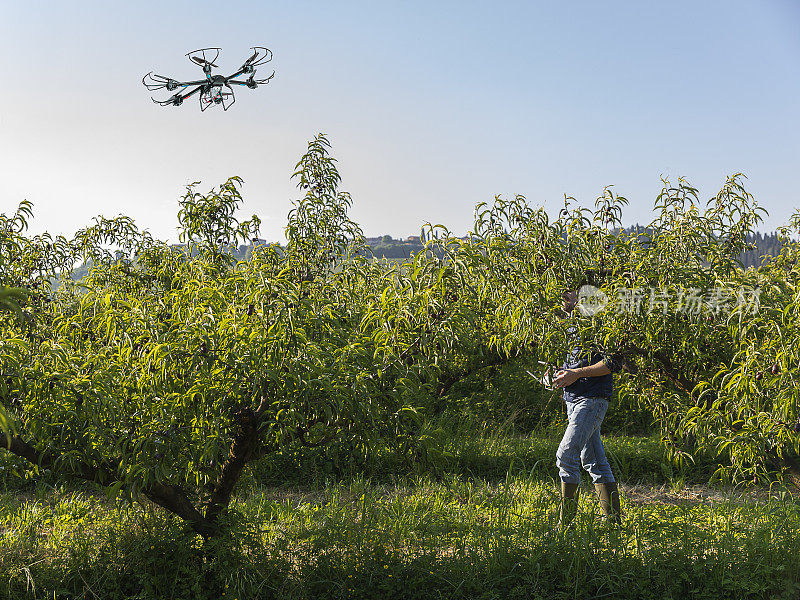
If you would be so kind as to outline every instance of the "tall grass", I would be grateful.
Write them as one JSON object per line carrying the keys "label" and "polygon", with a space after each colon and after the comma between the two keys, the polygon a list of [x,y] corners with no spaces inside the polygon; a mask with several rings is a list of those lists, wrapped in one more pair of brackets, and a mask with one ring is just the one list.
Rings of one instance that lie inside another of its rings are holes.
{"label": "tall grass", "polygon": [[[537,465],[538,447],[548,454],[555,434],[530,440],[496,437],[484,447],[488,456],[512,453],[515,466],[500,477],[478,459],[477,447],[455,440],[451,449],[465,467],[461,472],[430,476],[397,475],[394,482],[354,478],[335,482],[323,480],[279,486],[263,483],[252,473],[236,498],[229,518],[230,535],[204,547],[179,521],[150,506],[116,506],[90,487],[72,488],[38,482],[7,490],[0,495],[0,597],[19,598],[507,598],[589,598],[607,595],[624,598],[796,597],[800,590],[800,505],[787,494],[758,499],[719,488],[716,499],[702,501],[667,492],[649,500],[635,494],[633,486],[623,486],[624,523],[618,530],[605,525],[588,486],[583,487],[578,518],[566,533],[557,532],[558,491],[552,478]],[[621,437],[612,444],[623,457],[633,446],[634,440]]]}
{"label": "tall grass", "polygon": [[390,444],[376,448],[371,461],[337,473],[325,454],[308,451],[287,452],[274,460],[250,466],[227,517],[228,534],[204,545],[181,521],[150,504],[116,505],[93,485],[66,486],[50,473],[33,473],[9,454],[0,452],[0,598],[207,599],[281,598],[465,598],[797,598],[800,594],[800,504],[786,491],[747,493],[724,487],[702,487],[716,465],[703,461],[679,470],[668,462],[657,435],[630,435],[642,420],[619,415],[604,438],[612,468],[622,484],[623,525],[617,529],[604,524],[591,487],[584,481],[578,517],[566,533],[557,531],[559,496],[554,455],[564,427],[561,404],[535,391],[514,364],[498,373],[463,381],[428,422],[436,438],[425,454],[411,461]]}

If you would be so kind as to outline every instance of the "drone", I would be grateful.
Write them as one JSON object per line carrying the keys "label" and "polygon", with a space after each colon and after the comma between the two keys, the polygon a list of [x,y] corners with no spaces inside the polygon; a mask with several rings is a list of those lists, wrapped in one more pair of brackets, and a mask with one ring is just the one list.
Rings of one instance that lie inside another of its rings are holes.
{"label": "drone", "polygon": [[[263,47],[251,47],[254,52],[235,73],[229,76],[211,75],[212,68],[217,68],[216,62],[221,48],[205,48],[196,50],[186,54],[190,61],[203,69],[205,79],[194,81],[182,82],[150,72],[143,77],[142,82],[148,90],[153,91],[165,88],[170,91],[197,86],[190,91],[176,93],[168,99],[159,101],[153,98],[153,102],[163,106],[171,105],[180,106],[184,100],[199,92],[200,110],[205,111],[209,106],[221,104],[226,111],[235,101],[232,85],[246,86],[251,89],[269,82],[274,77],[275,72],[265,79],[255,79],[255,68],[272,60],[272,51]],[[234,79],[241,75],[250,75],[246,80]]]}

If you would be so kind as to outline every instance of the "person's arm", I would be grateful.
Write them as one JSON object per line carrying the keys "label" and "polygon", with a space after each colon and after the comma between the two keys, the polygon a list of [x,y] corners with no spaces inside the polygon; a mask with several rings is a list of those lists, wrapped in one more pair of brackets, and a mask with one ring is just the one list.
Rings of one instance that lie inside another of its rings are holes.
{"label": "person's arm", "polygon": [[569,386],[580,378],[587,377],[593,377],[606,375],[612,373],[612,370],[609,368],[607,359],[604,359],[592,365],[571,369],[562,370],[557,373],[553,380],[553,387],[560,388]]}

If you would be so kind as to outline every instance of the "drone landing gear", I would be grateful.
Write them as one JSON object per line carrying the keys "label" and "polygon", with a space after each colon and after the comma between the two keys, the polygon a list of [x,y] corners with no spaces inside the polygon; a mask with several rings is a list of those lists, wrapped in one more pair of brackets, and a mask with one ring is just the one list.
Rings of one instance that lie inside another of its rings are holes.
{"label": "drone landing gear", "polygon": [[201,111],[205,111],[209,106],[221,104],[225,112],[235,101],[235,97],[231,88],[226,85],[230,91],[223,91],[222,86],[215,85],[204,91],[200,97],[200,101]]}

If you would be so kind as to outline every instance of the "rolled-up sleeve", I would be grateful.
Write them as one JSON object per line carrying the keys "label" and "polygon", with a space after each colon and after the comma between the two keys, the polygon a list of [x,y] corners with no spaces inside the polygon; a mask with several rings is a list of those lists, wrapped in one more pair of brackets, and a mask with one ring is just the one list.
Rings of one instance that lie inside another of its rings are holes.
{"label": "rolled-up sleeve", "polygon": [[622,366],[621,356],[617,353],[609,355],[603,356],[603,362],[606,366],[612,373],[616,373],[621,370]]}

